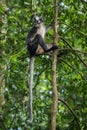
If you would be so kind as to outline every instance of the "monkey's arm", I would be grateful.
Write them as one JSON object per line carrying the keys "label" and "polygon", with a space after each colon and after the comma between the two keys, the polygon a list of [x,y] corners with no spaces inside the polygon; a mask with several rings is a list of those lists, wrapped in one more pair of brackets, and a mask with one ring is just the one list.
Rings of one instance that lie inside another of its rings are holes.
{"label": "monkey's arm", "polygon": [[29,45],[32,41],[35,36],[35,35],[37,32],[37,28],[35,27],[33,27],[28,33],[26,40],[27,45]]}

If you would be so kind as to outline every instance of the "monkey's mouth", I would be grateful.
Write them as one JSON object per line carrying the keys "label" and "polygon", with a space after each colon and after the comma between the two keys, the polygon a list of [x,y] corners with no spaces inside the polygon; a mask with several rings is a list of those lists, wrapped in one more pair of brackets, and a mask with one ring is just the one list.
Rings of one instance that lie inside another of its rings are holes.
{"label": "monkey's mouth", "polygon": [[35,21],[34,23],[36,27],[40,27],[40,26],[42,22],[40,21]]}

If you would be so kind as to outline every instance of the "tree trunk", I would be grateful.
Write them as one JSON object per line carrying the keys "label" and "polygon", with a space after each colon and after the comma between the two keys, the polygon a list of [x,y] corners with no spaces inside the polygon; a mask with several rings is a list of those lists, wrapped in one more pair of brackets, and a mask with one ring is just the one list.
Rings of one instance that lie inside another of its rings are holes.
{"label": "tree trunk", "polygon": [[[53,93],[53,98],[52,113],[51,126],[51,130],[56,130],[56,119],[57,113],[58,99],[57,85],[56,80],[56,72],[57,58],[57,50],[55,50],[53,54],[53,57],[52,62],[53,60],[52,65],[52,79]],[[54,44],[57,45],[59,44],[57,44],[58,42],[58,34],[57,30],[58,22],[57,24],[58,10],[58,0],[54,0]]]}

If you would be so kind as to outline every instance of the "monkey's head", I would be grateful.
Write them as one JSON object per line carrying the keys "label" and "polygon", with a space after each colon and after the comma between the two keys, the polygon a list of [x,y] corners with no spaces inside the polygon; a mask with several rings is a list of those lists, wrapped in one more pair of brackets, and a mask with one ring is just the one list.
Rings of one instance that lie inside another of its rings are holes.
{"label": "monkey's head", "polygon": [[43,18],[42,20],[39,16],[35,16],[33,17],[34,23],[34,24],[36,27],[40,27],[43,23]]}

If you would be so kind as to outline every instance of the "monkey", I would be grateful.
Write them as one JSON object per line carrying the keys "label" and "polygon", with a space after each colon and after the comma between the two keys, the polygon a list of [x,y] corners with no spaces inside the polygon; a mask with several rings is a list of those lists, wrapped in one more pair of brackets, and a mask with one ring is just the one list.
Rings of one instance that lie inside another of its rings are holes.
{"label": "monkey", "polygon": [[33,19],[34,25],[30,31],[28,33],[26,40],[27,47],[30,58],[30,74],[29,89],[29,93],[30,91],[29,96],[29,112],[30,122],[34,121],[33,120],[33,115],[32,102],[33,98],[32,95],[33,83],[33,79],[34,63],[34,57],[38,56],[45,53],[52,52],[57,49],[58,49],[58,47],[52,44],[47,44],[46,46],[46,43],[44,41],[45,35],[47,30],[48,30],[44,24],[43,19],[42,19],[38,16],[34,16]]}
{"label": "monkey", "polygon": [[34,22],[34,26],[29,32],[27,36],[27,41],[26,41],[29,54],[30,54],[30,58],[31,57],[37,56],[46,52],[48,52],[52,51],[56,49],[58,49],[58,47],[52,44],[50,44],[46,45],[44,41],[44,38],[47,30],[48,30],[44,24],[43,19],[39,18],[41,17],[36,16],[34,16],[33,20]]}

